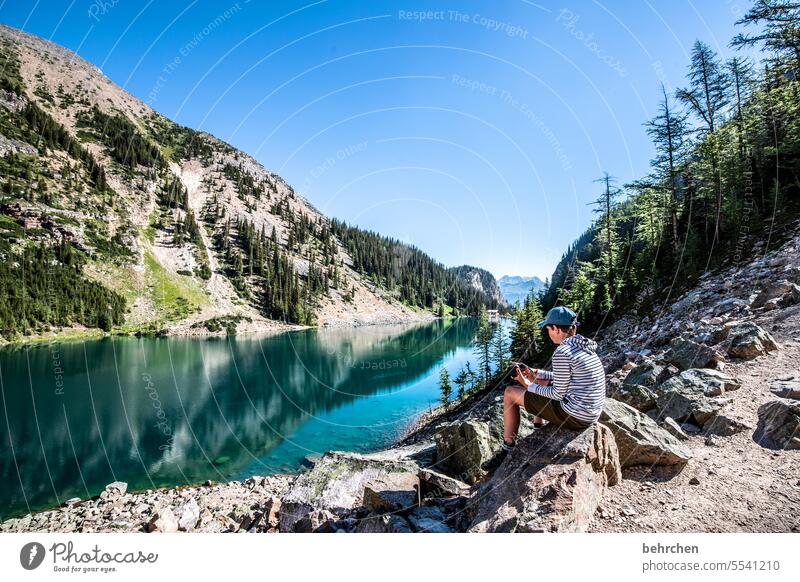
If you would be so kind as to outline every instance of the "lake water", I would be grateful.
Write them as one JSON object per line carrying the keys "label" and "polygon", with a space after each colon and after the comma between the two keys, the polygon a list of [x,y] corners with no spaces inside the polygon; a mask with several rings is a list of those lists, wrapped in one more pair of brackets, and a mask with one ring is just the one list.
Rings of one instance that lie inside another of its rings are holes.
{"label": "lake water", "polygon": [[224,481],[253,475],[298,471],[305,457],[330,450],[371,451],[390,445],[419,414],[438,403],[438,371],[445,364],[453,375],[468,360],[477,368],[470,344],[476,329],[475,319],[461,318],[423,324],[295,331],[265,337],[197,338],[109,338],[93,341],[52,343],[0,350],[0,390],[2,394],[0,425],[0,518],[56,505],[70,498],[97,495],[107,483],[117,480],[128,482],[130,491],[211,480]]}

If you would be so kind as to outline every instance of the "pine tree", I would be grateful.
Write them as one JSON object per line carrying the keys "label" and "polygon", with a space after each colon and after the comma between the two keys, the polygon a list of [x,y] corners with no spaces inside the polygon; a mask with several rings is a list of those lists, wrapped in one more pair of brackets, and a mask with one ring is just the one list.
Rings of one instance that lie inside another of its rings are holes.
{"label": "pine tree", "polygon": [[[607,296],[611,297],[615,294],[617,274],[616,256],[619,249],[614,216],[614,212],[617,206],[617,200],[621,194],[621,190],[613,185],[614,179],[606,172],[602,178],[595,181],[604,184],[603,193],[591,204],[596,206],[594,212],[600,214],[598,233],[598,241],[602,249],[600,262],[603,272]],[[610,308],[610,304],[605,307]]]}
{"label": "pine tree", "polygon": [[680,169],[685,162],[689,149],[689,130],[686,113],[681,112],[672,104],[662,82],[661,86],[662,96],[658,115],[647,123],[647,132],[653,141],[656,151],[656,157],[651,160],[651,165],[655,172],[655,180],[659,187],[665,189],[669,195],[667,207],[669,213],[673,248],[677,250],[679,245],[678,218],[678,178]]}
{"label": "pine tree", "polygon": [[446,410],[449,409],[452,390],[448,371],[446,367],[442,367],[440,371],[439,387],[440,391],[440,400]]}
{"label": "pine tree", "polygon": [[702,132],[706,135],[711,159],[711,167],[715,188],[716,210],[713,245],[720,237],[723,197],[716,140],[714,135],[719,123],[724,108],[728,103],[728,91],[730,80],[724,67],[720,62],[715,52],[706,44],[697,40],[693,47],[688,77],[689,83],[688,88],[678,90],[677,97],[685,102],[702,123]]}
{"label": "pine tree", "polygon": [[459,401],[464,399],[466,397],[467,387],[469,380],[469,375],[466,369],[462,368],[457,375],[453,380],[453,382],[457,387],[456,397]]}
{"label": "pine tree", "polygon": [[488,314],[485,306],[482,306],[479,315],[478,326],[475,339],[474,347],[478,360],[482,376],[481,380],[484,387],[488,385],[491,374],[491,346],[493,335],[492,327],[488,319]]}
{"label": "pine tree", "polygon": [[760,44],[769,54],[768,63],[773,67],[788,71],[797,70],[800,59],[800,3],[792,0],[755,0],[751,9],[735,24],[747,27],[752,26],[758,29],[754,34],[738,33],[731,41],[730,45],[737,48],[752,47]]}

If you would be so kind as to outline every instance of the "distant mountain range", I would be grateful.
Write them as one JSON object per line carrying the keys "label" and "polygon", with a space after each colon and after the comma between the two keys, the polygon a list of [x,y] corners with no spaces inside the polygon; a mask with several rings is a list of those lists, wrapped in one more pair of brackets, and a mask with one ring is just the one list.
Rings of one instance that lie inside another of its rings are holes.
{"label": "distant mountain range", "polygon": [[535,276],[529,277],[507,275],[500,278],[498,284],[503,296],[509,304],[513,306],[517,302],[522,303],[524,300],[532,291],[537,294],[545,290],[548,285],[539,278]]}

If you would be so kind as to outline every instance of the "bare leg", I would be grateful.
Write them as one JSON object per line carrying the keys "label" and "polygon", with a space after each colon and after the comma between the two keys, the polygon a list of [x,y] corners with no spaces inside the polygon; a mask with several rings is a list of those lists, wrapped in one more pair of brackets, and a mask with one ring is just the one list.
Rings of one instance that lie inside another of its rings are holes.
{"label": "bare leg", "polygon": [[524,395],[526,390],[520,386],[507,386],[504,392],[504,429],[503,433],[504,441],[509,444],[515,442],[520,424],[520,407],[524,405]]}

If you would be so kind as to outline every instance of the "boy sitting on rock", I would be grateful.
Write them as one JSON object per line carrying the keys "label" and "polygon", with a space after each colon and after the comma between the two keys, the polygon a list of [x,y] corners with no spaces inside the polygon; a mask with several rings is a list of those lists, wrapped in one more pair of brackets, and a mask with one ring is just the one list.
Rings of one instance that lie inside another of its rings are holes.
{"label": "boy sitting on rock", "polygon": [[580,430],[588,427],[600,417],[606,393],[606,381],[604,369],[596,351],[597,343],[575,332],[578,324],[575,312],[568,308],[561,306],[550,309],[544,321],[538,323],[539,327],[545,327],[550,338],[557,346],[552,358],[553,371],[531,369],[526,366],[516,366],[514,380],[519,384],[506,386],[504,394],[504,442],[498,452],[481,466],[485,471],[492,471],[498,467],[515,444],[520,422],[520,407],[524,407],[536,419],[541,418],[560,427],[575,430]]}

